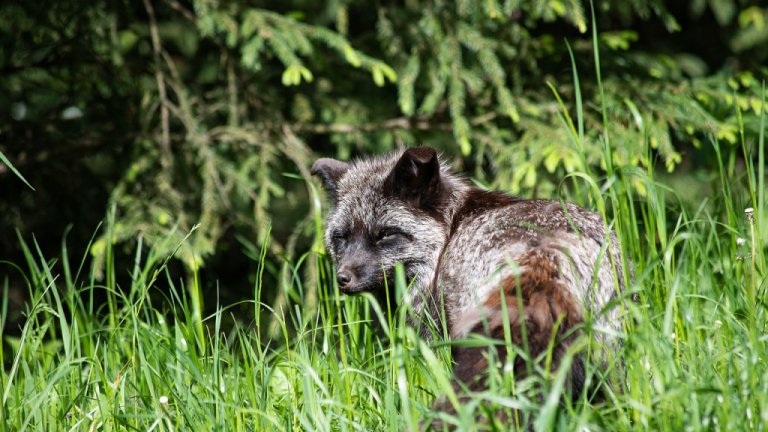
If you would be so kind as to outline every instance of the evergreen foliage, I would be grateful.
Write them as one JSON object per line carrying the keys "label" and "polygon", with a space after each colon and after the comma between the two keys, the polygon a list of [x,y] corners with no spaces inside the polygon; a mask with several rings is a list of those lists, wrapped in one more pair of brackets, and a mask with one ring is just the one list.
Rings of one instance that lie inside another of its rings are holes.
{"label": "evergreen foliage", "polygon": [[[27,217],[34,205],[67,206],[70,219],[98,220],[114,205],[118,221],[110,238],[101,238],[92,251],[99,257],[105,242],[121,242],[141,236],[153,246],[170,235],[178,240],[197,223],[199,232],[181,255],[188,270],[210,259],[223,235],[233,232],[259,244],[267,227],[274,224],[271,256],[293,256],[297,241],[307,247],[310,224],[299,222],[306,211],[307,189],[284,171],[305,175],[310,160],[319,152],[342,158],[420,143],[438,146],[482,180],[516,193],[551,196],[563,175],[579,171],[647,167],[657,157],[670,172],[681,164],[681,152],[701,150],[701,137],[713,135],[729,144],[736,144],[737,111],[748,132],[755,132],[759,89],[766,72],[761,62],[768,54],[767,8],[737,0],[697,1],[685,6],[653,0],[636,1],[602,0],[593,5],[574,0],[543,2],[406,1],[402,4],[371,4],[366,1],[266,3],[255,6],[233,1],[198,0],[191,2],[145,0],[141,2],[52,2],[50,7],[12,2],[1,5],[0,104],[9,108],[0,113],[3,154],[46,192],[4,192],[2,208],[4,226],[38,230],[49,222],[44,216]],[[582,147],[576,146],[564,127],[559,102],[584,120]],[[596,91],[593,35],[601,46],[603,95]],[[600,159],[602,145],[611,147],[611,160]],[[60,196],[83,198],[62,205]],[[7,191],[19,183],[6,175]],[[583,106],[572,106],[576,97],[583,97]],[[713,47],[723,47],[726,53],[713,53]],[[646,139],[654,152],[643,151]]]}

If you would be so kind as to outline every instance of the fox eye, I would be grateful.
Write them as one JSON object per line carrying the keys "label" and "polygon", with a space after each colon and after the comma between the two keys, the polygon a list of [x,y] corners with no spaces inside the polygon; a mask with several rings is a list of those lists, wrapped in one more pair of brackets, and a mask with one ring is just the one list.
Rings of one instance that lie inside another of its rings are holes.
{"label": "fox eye", "polygon": [[406,237],[406,234],[400,230],[396,228],[382,228],[376,233],[374,237],[376,242],[383,242],[395,239],[401,237]]}
{"label": "fox eye", "polygon": [[331,235],[332,240],[337,241],[345,240],[349,235],[349,233],[347,230],[337,229],[332,232]]}

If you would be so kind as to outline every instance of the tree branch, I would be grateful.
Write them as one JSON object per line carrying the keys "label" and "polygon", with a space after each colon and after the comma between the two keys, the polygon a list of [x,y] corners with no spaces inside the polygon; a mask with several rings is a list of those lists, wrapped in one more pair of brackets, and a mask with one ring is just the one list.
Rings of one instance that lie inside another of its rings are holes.
{"label": "tree branch", "polygon": [[[288,126],[293,132],[302,133],[324,134],[337,133],[351,133],[402,130],[437,130],[450,131],[453,127],[450,122],[435,122],[428,118],[424,117],[411,118],[409,117],[399,117],[378,122],[372,122],[355,124],[341,123],[317,124],[298,123]],[[470,123],[474,126],[493,120],[499,115],[494,112],[490,112],[470,119]]]}
{"label": "tree branch", "polygon": [[154,10],[150,0],[143,0],[144,5],[150,20],[149,24],[155,63],[155,77],[157,82],[160,99],[162,133],[161,146],[161,164],[166,170],[171,168],[172,163],[172,156],[170,142],[170,134],[168,100],[167,95],[164,76],[162,70],[161,53],[162,49]]}
{"label": "tree branch", "polygon": [[193,12],[187,9],[183,6],[176,0],[166,0],[166,2],[170,7],[179,12],[186,18],[195,24],[197,23],[197,19]]}

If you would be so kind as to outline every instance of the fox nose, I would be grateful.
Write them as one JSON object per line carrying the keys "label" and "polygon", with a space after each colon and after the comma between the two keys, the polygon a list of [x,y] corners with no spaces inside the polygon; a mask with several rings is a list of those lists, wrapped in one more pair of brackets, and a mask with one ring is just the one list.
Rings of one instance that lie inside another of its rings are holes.
{"label": "fox nose", "polygon": [[337,281],[339,285],[343,287],[344,286],[348,285],[351,281],[352,280],[352,276],[350,272],[342,270],[337,273]]}

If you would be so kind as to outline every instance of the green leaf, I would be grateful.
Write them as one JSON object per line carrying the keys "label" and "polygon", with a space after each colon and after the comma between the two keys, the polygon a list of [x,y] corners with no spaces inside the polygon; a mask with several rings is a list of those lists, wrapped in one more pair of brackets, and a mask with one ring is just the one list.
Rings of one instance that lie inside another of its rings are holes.
{"label": "green leaf", "polygon": [[21,174],[11,163],[0,150],[0,161],[4,164],[23,182],[31,189],[35,191],[34,186],[33,188],[30,184]]}
{"label": "green leaf", "polygon": [[314,79],[311,71],[302,65],[298,64],[291,64],[283,73],[281,79],[282,85],[289,86],[296,85],[300,84],[303,78],[306,82],[310,82]]}
{"label": "green leaf", "polygon": [[557,166],[561,159],[561,154],[555,148],[551,148],[544,160],[544,165],[549,173],[554,173]]}
{"label": "green leaf", "polygon": [[397,75],[395,71],[389,66],[383,63],[377,63],[373,65],[371,72],[373,77],[374,82],[377,86],[382,87],[385,83],[385,78],[390,82],[397,82]]}
{"label": "green leaf", "polygon": [[135,45],[139,38],[137,34],[130,30],[127,30],[119,32],[119,44],[121,52],[125,53],[131,49]]}
{"label": "green leaf", "polygon": [[346,61],[355,67],[360,67],[362,63],[360,57],[350,44],[345,44],[343,47],[343,53]]}
{"label": "green leaf", "polygon": [[372,69],[372,73],[373,79],[375,84],[380,87],[384,85],[384,76],[382,72],[379,68],[375,67]]}
{"label": "green leaf", "polygon": [[401,73],[398,88],[398,100],[401,111],[405,114],[410,116],[414,113],[415,107],[414,84],[420,72],[420,58],[416,55],[412,55],[409,59]]}
{"label": "green leaf", "polygon": [[385,64],[382,63],[381,66],[386,77],[390,82],[396,82],[397,80],[397,74],[395,70],[389,66]]}
{"label": "green leaf", "polygon": [[459,140],[460,149],[462,154],[462,155],[467,156],[470,154],[471,150],[471,144],[469,140],[466,136],[461,136]]}

